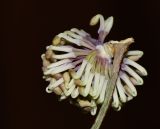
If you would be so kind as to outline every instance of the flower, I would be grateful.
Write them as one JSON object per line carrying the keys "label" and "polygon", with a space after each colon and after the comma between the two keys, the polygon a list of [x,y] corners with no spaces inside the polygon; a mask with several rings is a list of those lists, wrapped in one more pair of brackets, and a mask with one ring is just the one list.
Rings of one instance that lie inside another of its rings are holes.
{"label": "flower", "polygon": [[[83,30],[75,28],[72,29],[59,34],[53,39],[52,45],[46,47],[46,53],[41,56],[43,63],[42,69],[44,74],[43,78],[47,81],[49,81],[49,84],[46,89],[46,93],[54,93],[60,96],[60,100],[70,98],[70,101],[75,104],[94,115],[96,114],[97,109],[97,105],[102,104],[104,101],[105,95],[108,87],[108,82],[110,78],[110,71],[112,70],[112,66],[114,57],[114,44],[122,43],[118,41],[111,41],[105,42],[105,38],[109,33],[113,25],[113,18],[112,16],[104,20],[104,18],[100,13],[91,19],[90,24],[91,26],[96,25],[100,20],[100,26],[98,30],[98,39],[95,39],[89,34]],[[136,62],[142,57],[143,53],[142,51],[135,50],[133,51],[129,51],[124,55],[123,60],[120,67],[119,75],[117,80],[115,89],[113,95],[112,103],[112,107],[120,111],[122,104],[123,104],[137,96],[137,92],[135,86],[143,84],[143,79],[139,76],[146,76],[147,74],[146,70],[140,65]],[[127,39],[133,41],[133,38],[129,38]]]}

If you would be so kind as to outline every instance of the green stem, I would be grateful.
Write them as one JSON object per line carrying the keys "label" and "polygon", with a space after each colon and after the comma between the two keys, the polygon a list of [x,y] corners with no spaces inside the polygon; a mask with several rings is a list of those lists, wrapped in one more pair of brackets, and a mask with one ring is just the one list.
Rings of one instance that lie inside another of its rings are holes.
{"label": "green stem", "polygon": [[100,110],[92,127],[90,128],[93,129],[99,129],[108,110],[112,99],[112,94],[113,94],[117,79],[120,67],[121,62],[123,58],[123,56],[130,44],[134,42],[133,38],[130,38],[123,40],[118,43],[119,44],[114,44],[115,50],[114,58],[113,62],[113,66],[110,74],[110,79],[108,83],[108,90],[107,88],[105,99],[103,104],[102,105]]}

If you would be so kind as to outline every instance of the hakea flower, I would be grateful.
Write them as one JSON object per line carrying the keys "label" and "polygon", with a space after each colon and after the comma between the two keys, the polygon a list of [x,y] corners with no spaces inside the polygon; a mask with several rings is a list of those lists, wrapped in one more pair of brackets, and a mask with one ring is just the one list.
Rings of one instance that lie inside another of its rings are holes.
{"label": "hakea flower", "polygon": [[[92,115],[96,114],[98,104],[102,104],[104,101],[109,79],[115,52],[114,45],[120,43],[119,41],[112,41],[104,42],[105,38],[109,33],[113,25],[113,18],[112,16],[106,19],[100,14],[99,14],[91,18],[90,25],[96,25],[100,20],[100,26],[98,30],[98,39],[91,38],[91,35],[84,31],[76,28],[66,31],[57,35],[53,40],[52,45],[46,47],[46,53],[42,54],[44,79],[49,82],[46,92],[50,93],[54,92],[56,94],[60,96],[60,100],[70,98],[71,102],[74,103],[82,108],[87,111],[90,111]],[[118,79],[117,80],[115,89],[113,94],[112,105],[115,109],[120,110],[122,105],[123,104],[137,96],[137,92],[135,86],[143,84],[143,79],[139,76],[146,76],[147,74],[146,70],[140,65],[136,63],[142,56],[144,52],[137,50],[126,52],[121,63]],[[127,39],[133,41],[133,38]]]}

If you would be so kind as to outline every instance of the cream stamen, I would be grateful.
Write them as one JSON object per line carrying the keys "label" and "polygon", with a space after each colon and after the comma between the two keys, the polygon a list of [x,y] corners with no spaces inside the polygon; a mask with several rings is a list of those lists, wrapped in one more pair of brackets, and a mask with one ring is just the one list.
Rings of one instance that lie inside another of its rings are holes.
{"label": "cream stamen", "polygon": [[127,76],[128,75],[122,72],[120,74],[120,78],[126,83],[131,90],[132,92],[132,96],[135,96],[133,97],[137,96],[137,92],[136,89],[132,83],[129,79],[129,77]]}
{"label": "cream stamen", "polygon": [[70,52],[70,53],[58,55],[53,55],[53,58],[58,59],[62,59],[71,58],[75,58],[76,56],[74,52]]}
{"label": "cream stamen", "polygon": [[81,87],[80,88],[80,92],[82,96],[86,97],[89,93],[91,86],[92,81],[94,76],[94,74],[90,73],[89,78],[87,80],[87,84],[85,88]]}
{"label": "cream stamen", "polygon": [[75,88],[71,94],[71,97],[74,98],[78,97],[79,93],[79,87]]}
{"label": "cream stamen", "polygon": [[147,70],[146,72],[145,68],[142,67],[142,66],[135,62],[129,59],[125,58],[123,60],[124,64],[127,64],[132,66],[136,68],[137,70],[138,68],[138,70],[142,75],[146,76],[147,74]]}
{"label": "cream stamen", "polygon": [[[52,70],[50,74],[52,75],[65,71],[69,69],[71,69],[75,67],[72,63],[67,63],[69,64],[64,64],[58,67],[54,68],[53,67],[53,72]],[[47,72],[43,74],[45,74],[48,72],[46,71]]]}
{"label": "cream stamen", "polygon": [[117,91],[119,94],[120,99],[124,104],[127,100],[127,98],[125,94],[124,88],[119,77],[118,77],[116,85],[117,85]]}
{"label": "cream stamen", "polygon": [[113,93],[113,99],[112,106],[117,109],[119,106],[119,102],[120,104],[119,100],[116,87],[115,88],[115,89]]}
{"label": "cream stamen", "polygon": [[103,87],[104,81],[105,81],[105,77],[102,75],[100,75],[100,78],[98,86],[97,85],[98,89],[96,91],[96,96],[92,97],[95,99],[97,99],[98,98]]}
{"label": "cream stamen", "polygon": [[124,70],[129,73],[132,77],[134,77],[139,85],[142,85],[143,83],[143,79],[133,70],[129,67],[130,66],[125,65],[122,67],[122,70]]}
{"label": "cream stamen", "polygon": [[81,65],[80,70],[79,68],[77,72],[77,76],[79,79],[82,75],[87,64],[87,61],[84,59]]}
{"label": "cream stamen", "polygon": [[105,32],[107,32],[107,35],[109,33],[113,25],[113,17],[112,16],[110,17],[105,20],[105,30],[104,28]]}
{"label": "cream stamen", "polygon": [[102,90],[101,91],[100,95],[97,101],[98,105],[99,104],[103,103],[105,96],[105,94],[107,86],[108,80],[105,80],[103,86]]}
{"label": "cream stamen", "polygon": [[127,58],[134,61],[138,61],[140,57],[141,58],[143,56],[143,52],[138,50],[133,50],[135,51],[128,51],[126,55],[127,56],[129,56]]}
{"label": "cream stamen", "polygon": [[64,59],[62,60],[61,60],[57,62],[51,64],[46,68],[51,68],[59,66],[66,63],[70,63],[72,61],[69,59]]}

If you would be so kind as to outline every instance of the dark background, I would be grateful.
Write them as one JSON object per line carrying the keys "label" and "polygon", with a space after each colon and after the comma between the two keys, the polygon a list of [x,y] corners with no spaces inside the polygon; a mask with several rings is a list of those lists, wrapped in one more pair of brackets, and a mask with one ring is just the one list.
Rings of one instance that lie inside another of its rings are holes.
{"label": "dark background", "polygon": [[47,84],[42,78],[41,66],[42,66],[40,55],[45,51],[45,47],[51,43],[53,37],[57,34],[73,27],[82,28],[94,35],[96,34],[97,27],[89,27],[89,22],[91,17],[98,13],[102,13],[106,17],[113,15],[115,18],[114,26],[110,34],[107,38],[109,39],[118,40],[133,36],[136,42],[131,48],[136,49],[143,50],[145,54],[144,55],[140,62],[148,71],[149,75],[144,78],[144,85],[137,88],[138,92],[138,96],[133,100],[125,105],[119,113],[111,109],[106,116],[102,125],[101,129],[160,129],[159,112],[159,89],[160,43],[159,34],[160,3],[155,0],[146,1],[148,0],[118,0],[81,0],[77,1],[71,0],[56,0],[58,1],[50,0],[41,1],[39,0],[5,0],[2,5],[2,21],[3,31],[1,49],[1,80],[2,78],[1,87],[1,104],[3,108],[2,113],[3,121],[1,121],[3,124],[5,129],[81,129],[90,129],[95,117],[83,113],[77,108],[67,102],[58,102],[57,97],[53,94],[48,94],[44,91]]}

